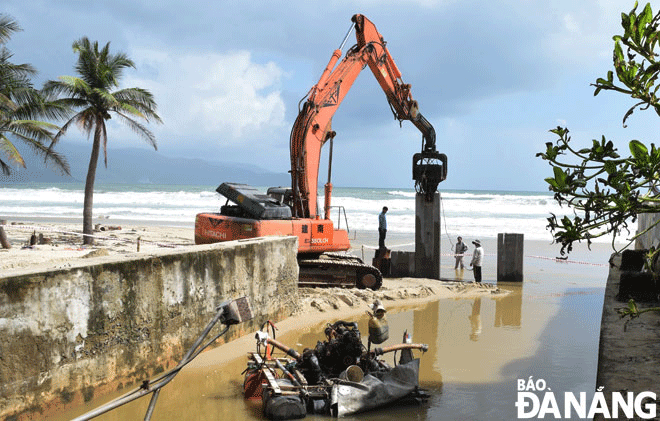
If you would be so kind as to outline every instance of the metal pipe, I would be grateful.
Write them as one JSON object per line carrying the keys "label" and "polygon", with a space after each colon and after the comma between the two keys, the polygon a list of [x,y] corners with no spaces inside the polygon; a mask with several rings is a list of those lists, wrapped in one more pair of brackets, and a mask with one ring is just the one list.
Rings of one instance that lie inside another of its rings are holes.
{"label": "metal pipe", "polygon": [[390,346],[382,348],[374,348],[373,354],[378,355],[382,355],[386,353],[400,350],[409,349],[417,349],[421,350],[425,352],[428,351],[428,344],[411,344],[403,343],[401,344],[397,344]]}
{"label": "metal pipe", "polygon": [[323,88],[329,75],[331,73],[342,54],[342,50],[355,24],[353,23],[341,44],[340,48],[334,51],[330,59],[319,80],[315,86],[310,90],[310,94],[309,98],[313,99],[318,91]]}
{"label": "metal pipe", "polygon": [[153,394],[151,398],[147,412],[144,419],[146,421],[150,421],[152,415],[161,389],[157,389]]}
{"label": "metal pipe", "polygon": [[300,382],[294,377],[292,373],[287,370],[286,368],[279,360],[275,359],[275,363],[278,368],[290,379],[295,386],[301,386]]}
{"label": "metal pipe", "polygon": [[332,183],[331,182],[332,167],[333,153],[333,144],[334,136],[329,136],[330,143],[329,150],[328,171],[328,175],[327,180],[328,178],[328,184]]}
{"label": "metal pipe", "polygon": [[295,350],[285,345],[280,342],[270,338],[269,338],[265,341],[270,344],[284,352],[288,355],[296,359],[300,359],[301,355]]}
{"label": "metal pipe", "polygon": [[344,39],[339,48],[339,50],[342,50],[344,47],[351,33],[355,27],[355,22],[353,22],[346,35],[344,38]]}
{"label": "metal pipe", "polygon": [[333,148],[333,141],[335,133],[334,131],[330,131],[328,135],[330,142],[329,152],[328,175],[328,180],[324,187],[325,187],[325,198],[324,202],[325,206],[325,219],[328,220],[330,219],[331,205],[332,186],[331,179],[332,170]]}
{"label": "metal pipe", "polygon": [[214,339],[198,349],[201,344],[215,324],[222,318],[225,313],[225,306],[233,301],[227,301],[219,306],[215,316],[185,355],[176,367],[153,380],[145,380],[141,387],[137,388],[114,400],[74,419],[73,421],[86,421],[101,415],[127,403],[154,392],[145,419],[149,420],[154,409],[160,389],[171,381],[181,369],[191,361],[205,348],[221,335],[227,332],[230,326],[226,326]]}

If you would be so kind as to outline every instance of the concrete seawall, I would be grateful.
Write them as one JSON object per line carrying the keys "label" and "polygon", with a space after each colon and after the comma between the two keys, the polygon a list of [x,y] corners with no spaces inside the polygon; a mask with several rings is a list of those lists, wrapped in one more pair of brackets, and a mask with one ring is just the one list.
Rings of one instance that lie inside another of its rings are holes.
{"label": "concrete seawall", "polygon": [[660,217],[660,213],[653,214],[642,214],[638,216],[637,229],[638,234],[648,230],[636,240],[635,249],[650,249],[653,245],[657,247],[660,242],[660,225],[652,227],[657,222]]}
{"label": "concrete seawall", "polygon": [[[610,269],[605,291],[600,334],[596,388],[603,391],[608,408],[613,409],[613,393],[622,393],[625,398],[630,391],[636,396],[644,392],[651,391],[660,397],[660,386],[658,381],[660,377],[660,312],[648,312],[626,323],[619,314],[617,309],[627,307],[627,299],[621,302],[618,298],[621,272],[619,268],[621,264],[621,254],[616,254],[612,256]],[[645,303],[637,302],[637,306],[641,310],[651,307],[657,307],[657,303]],[[611,416],[611,419],[630,419],[622,415],[618,417]],[[599,413],[594,419],[598,421],[605,418]]]}
{"label": "concrete seawall", "polygon": [[297,303],[298,268],[296,259],[297,241],[296,237],[272,237],[260,239],[190,247],[180,251],[172,250],[160,253],[99,257],[42,273],[20,274],[0,279],[0,418],[20,419],[34,411],[55,410],[69,403],[76,403],[138,383],[174,366],[216,313],[216,306],[226,300],[247,296],[255,315],[253,321],[232,327],[218,344],[255,330],[267,319],[277,320],[289,314]]}

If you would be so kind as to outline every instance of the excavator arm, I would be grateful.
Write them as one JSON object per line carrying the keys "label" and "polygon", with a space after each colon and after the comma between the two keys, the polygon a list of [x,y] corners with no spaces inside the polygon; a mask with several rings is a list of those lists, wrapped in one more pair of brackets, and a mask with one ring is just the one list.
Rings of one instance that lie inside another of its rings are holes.
{"label": "excavator arm", "polygon": [[[353,26],[339,49],[335,50],[318,83],[310,90],[295,122],[290,136],[291,169],[293,200],[292,206],[293,216],[303,218],[315,218],[320,216],[317,207],[317,188],[321,149],[326,142],[333,139],[336,133],[332,129],[331,124],[333,116],[359,74],[368,65],[384,92],[395,116],[399,121],[409,120],[421,131],[423,139],[422,151],[413,157],[413,174],[418,192],[432,195],[436,190],[437,184],[446,178],[446,155],[437,153],[435,146],[435,132],[432,125],[419,113],[417,102],[412,98],[409,85],[402,82],[400,72],[386,47],[386,43],[372,22],[362,15],[357,14],[352,17]],[[342,54],[342,48],[354,26],[358,43],[348,50],[342,61],[337,64]],[[326,220],[328,216],[332,186],[329,181],[326,185]]]}

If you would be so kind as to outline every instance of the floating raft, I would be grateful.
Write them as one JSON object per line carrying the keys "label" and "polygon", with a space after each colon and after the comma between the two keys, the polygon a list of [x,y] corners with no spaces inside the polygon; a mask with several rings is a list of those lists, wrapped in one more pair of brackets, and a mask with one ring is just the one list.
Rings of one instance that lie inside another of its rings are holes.
{"label": "floating raft", "polygon": [[[411,398],[416,402],[424,400],[428,397],[419,387],[419,376],[420,360],[412,357],[412,349],[425,351],[429,348],[424,344],[403,343],[384,348],[375,348],[371,351],[367,350],[357,360],[358,364],[350,364],[338,375],[322,373],[310,377],[308,360],[310,349],[302,355],[287,346],[269,338],[262,338],[262,343],[267,345],[265,353],[253,352],[248,353],[248,362],[244,382],[244,395],[246,399],[262,399],[264,416],[272,420],[286,420],[303,418],[310,414],[321,414],[336,417],[341,417],[380,408],[405,398]],[[399,363],[392,368],[377,357],[394,351],[401,351]],[[271,356],[274,348],[284,351],[287,356],[278,358]]]}

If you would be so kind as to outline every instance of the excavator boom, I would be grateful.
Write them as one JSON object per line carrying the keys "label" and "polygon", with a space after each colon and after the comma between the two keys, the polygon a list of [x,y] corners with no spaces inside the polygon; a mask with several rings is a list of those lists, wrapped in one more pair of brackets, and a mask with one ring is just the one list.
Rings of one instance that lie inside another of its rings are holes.
{"label": "excavator boom", "polygon": [[[337,63],[341,55],[341,49],[335,50],[318,83],[310,90],[291,131],[290,143],[292,188],[294,201],[293,206],[294,217],[314,218],[320,215],[317,203],[317,193],[321,148],[329,140],[333,139],[336,133],[332,129],[331,124],[333,116],[359,74],[368,65],[384,92],[395,116],[399,121],[409,120],[422,132],[423,142],[422,151],[413,163],[413,173],[418,191],[431,194],[435,192],[438,183],[446,178],[446,156],[435,151],[435,129],[419,112],[418,104],[412,97],[409,84],[405,84],[401,79],[401,73],[386,47],[386,43],[372,22],[362,15],[357,14],[352,17],[358,43],[348,50],[341,62]],[[330,185],[326,185],[326,207],[329,206]]]}

